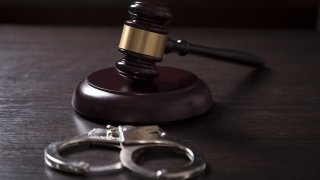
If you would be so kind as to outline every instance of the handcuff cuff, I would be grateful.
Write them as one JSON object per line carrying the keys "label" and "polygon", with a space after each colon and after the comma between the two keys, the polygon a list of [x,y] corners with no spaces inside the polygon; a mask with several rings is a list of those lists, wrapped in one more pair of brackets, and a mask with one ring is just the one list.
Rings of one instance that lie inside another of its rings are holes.
{"label": "handcuff cuff", "polygon": [[[45,164],[51,168],[61,171],[76,174],[82,174],[82,175],[94,173],[110,173],[122,170],[124,167],[142,176],[157,179],[187,179],[198,175],[205,170],[206,164],[200,156],[187,147],[179,143],[166,139],[166,133],[158,126],[119,126],[117,127],[108,125],[105,129],[101,128],[96,128],[88,132],[87,135],[78,136],[59,142],[55,142],[47,146],[44,152],[44,156]],[[141,154],[140,152],[147,149],[160,148],[166,148],[183,152],[189,158],[189,163],[185,166],[174,169],[162,169],[154,171],[138,165],[135,161]],[[62,156],[61,153],[66,150],[71,148],[75,148],[81,145],[99,145],[109,147],[120,148],[120,162],[115,163],[102,166],[91,166],[88,162],[80,161],[70,160]]]}

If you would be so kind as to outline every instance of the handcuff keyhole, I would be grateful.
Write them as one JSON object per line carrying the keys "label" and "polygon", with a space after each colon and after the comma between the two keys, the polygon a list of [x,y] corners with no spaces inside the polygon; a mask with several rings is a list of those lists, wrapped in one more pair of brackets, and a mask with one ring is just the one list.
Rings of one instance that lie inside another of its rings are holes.
{"label": "handcuff keyhole", "polygon": [[146,148],[139,150],[133,154],[133,158],[137,164],[147,169],[155,171],[167,169],[169,170],[172,169],[176,169],[180,167],[184,167],[188,165],[190,163],[190,159],[185,155],[185,152],[179,149],[175,149],[166,147],[154,147],[150,148]]}

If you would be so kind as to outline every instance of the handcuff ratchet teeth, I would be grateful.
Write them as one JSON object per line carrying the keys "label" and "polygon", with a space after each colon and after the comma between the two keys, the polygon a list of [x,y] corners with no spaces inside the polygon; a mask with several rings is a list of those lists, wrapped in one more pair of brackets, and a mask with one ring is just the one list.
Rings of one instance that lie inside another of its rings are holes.
{"label": "handcuff ratchet teeth", "polygon": [[[51,168],[61,171],[76,174],[106,173],[110,173],[120,171],[124,167],[142,176],[157,179],[187,179],[196,176],[205,170],[206,164],[200,156],[184,145],[178,143],[167,139],[166,134],[159,126],[119,126],[117,127],[108,125],[105,129],[101,128],[96,128],[88,132],[87,135],[78,136],[59,142],[55,142],[47,146],[44,152],[44,156],[45,164]],[[115,163],[102,166],[91,166],[89,163],[82,161],[69,160],[61,155],[62,152],[70,148],[75,148],[81,145],[97,145],[116,148],[120,149],[120,162]],[[185,166],[174,169],[162,169],[154,171],[143,167],[137,164],[135,160],[142,154],[138,152],[148,149],[154,149],[159,147],[182,152],[188,157],[189,163]]]}

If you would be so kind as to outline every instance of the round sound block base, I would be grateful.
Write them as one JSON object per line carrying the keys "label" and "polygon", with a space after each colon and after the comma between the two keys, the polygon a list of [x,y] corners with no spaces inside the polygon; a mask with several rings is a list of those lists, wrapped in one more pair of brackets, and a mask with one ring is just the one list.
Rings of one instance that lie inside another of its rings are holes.
{"label": "round sound block base", "polygon": [[211,108],[213,103],[210,91],[205,83],[190,72],[180,69],[168,67],[158,67],[160,76],[152,82],[136,82],[119,75],[115,68],[109,68],[100,70],[92,73],[85,80],[80,83],[74,92],[72,99],[72,106],[77,112],[90,118],[108,122],[112,121],[120,123],[133,124],[141,123],[146,124],[157,124],[187,119],[202,114]]}

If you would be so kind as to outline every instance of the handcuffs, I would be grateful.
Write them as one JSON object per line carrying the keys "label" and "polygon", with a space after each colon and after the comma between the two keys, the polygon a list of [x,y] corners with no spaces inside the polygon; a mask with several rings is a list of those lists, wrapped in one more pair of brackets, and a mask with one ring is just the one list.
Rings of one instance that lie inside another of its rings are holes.
{"label": "handcuffs", "polygon": [[[198,175],[205,170],[206,164],[200,156],[184,145],[166,139],[166,134],[159,126],[119,126],[117,127],[108,125],[106,129],[100,128],[96,128],[88,132],[88,134],[71,138],[61,142],[55,142],[47,146],[44,152],[44,156],[45,164],[51,168],[61,171],[76,174],[107,173],[119,171],[125,167],[126,168],[142,176],[157,179],[187,179]],[[157,148],[159,147],[168,148],[172,150],[178,150],[183,152],[189,158],[189,163],[185,166],[174,169],[164,169],[153,171],[138,165],[135,161],[139,156],[142,150],[153,148]],[[62,152],[70,148],[74,148],[80,145],[86,145],[84,144],[97,145],[119,148],[120,150],[120,162],[115,163],[102,166],[91,166],[89,163],[82,161],[69,160],[61,155]]]}

